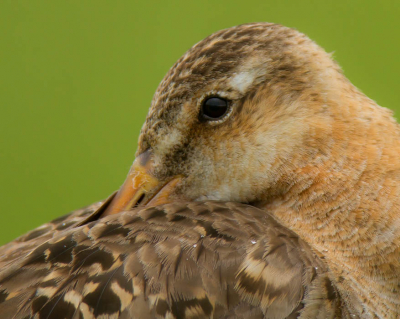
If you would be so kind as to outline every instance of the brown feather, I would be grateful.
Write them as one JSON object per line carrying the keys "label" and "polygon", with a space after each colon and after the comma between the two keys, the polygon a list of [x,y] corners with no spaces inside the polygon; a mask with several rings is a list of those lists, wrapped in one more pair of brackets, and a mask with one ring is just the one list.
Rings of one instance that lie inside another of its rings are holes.
{"label": "brown feather", "polygon": [[[323,263],[299,237],[281,226],[272,218],[259,209],[241,204],[216,202],[192,203],[179,202],[158,207],[137,209],[108,217],[85,225],[56,230],[61,225],[84,218],[90,213],[90,209],[76,212],[63,219],[48,224],[47,232],[33,239],[29,234],[15,241],[20,245],[20,251],[25,251],[0,272],[0,313],[8,318],[18,319],[27,317],[50,318],[137,318],[208,318],[285,318],[305,312],[324,312],[324,318],[333,317],[341,302],[327,275],[327,270]],[[31,252],[32,246],[39,238],[47,238]],[[326,298],[323,303],[318,300]]]}

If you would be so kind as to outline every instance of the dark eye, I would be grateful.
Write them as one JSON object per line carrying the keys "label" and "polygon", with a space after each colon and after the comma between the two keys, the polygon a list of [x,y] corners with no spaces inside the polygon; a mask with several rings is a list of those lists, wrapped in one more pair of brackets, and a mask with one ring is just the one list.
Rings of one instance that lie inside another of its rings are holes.
{"label": "dark eye", "polygon": [[201,113],[201,118],[203,118],[203,120],[217,120],[224,116],[227,113],[228,109],[228,101],[222,98],[216,97],[212,97],[205,100],[202,106]]}

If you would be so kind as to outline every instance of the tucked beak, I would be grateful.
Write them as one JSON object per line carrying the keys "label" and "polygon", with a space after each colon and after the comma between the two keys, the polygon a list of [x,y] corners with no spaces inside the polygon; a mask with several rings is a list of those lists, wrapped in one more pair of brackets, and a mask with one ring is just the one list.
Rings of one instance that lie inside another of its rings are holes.
{"label": "tucked beak", "polygon": [[103,204],[108,204],[101,213],[101,217],[118,213],[125,210],[128,210],[139,205],[154,206],[170,202],[170,195],[178,183],[182,180],[182,176],[176,176],[166,181],[161,181],[153,176],[153,170],[154,164],[151,152],[152,151],[148,150],[136,158],[125,181],[114,197]]}

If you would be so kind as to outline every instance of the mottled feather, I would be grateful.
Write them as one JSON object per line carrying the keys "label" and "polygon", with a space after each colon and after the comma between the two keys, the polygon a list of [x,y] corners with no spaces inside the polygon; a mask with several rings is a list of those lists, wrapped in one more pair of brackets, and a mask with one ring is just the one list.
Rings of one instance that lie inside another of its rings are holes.
{"label": "mottled feather", "polygon": [[104,218],[78,227],[73,226],[89,215],[97,205],[56,220],[16,240],[11,245],[19,244],[19,255],[1,262],[8,265],[0,271],[0,313],[7,318],[217,318],[334,318],[341,302],[328,277],[326,266],[298,236],[281,226],[271,217],[260,209],[242,204],[217,202],[193,203],[181,202],[150,208],[141,208]]}

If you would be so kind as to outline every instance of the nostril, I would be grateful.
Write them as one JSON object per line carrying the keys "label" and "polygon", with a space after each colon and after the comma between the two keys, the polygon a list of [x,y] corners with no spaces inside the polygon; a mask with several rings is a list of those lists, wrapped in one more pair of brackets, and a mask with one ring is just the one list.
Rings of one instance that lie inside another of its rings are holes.
{"label": "nostril", "polygon": [[137,201],[133,206],[132,208],[138,207],[144,199],[145,197],[145,193],[141,194],[141,195]]}

